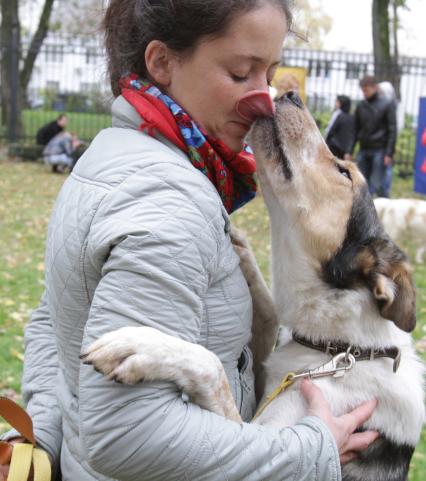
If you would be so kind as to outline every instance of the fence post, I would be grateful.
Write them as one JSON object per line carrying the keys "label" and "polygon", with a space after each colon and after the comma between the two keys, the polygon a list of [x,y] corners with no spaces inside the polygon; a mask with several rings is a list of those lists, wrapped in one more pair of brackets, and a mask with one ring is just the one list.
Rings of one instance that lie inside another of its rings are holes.
{"label": "fence post", "polygon": [[20,37],[18,21],[14,21],[11,31],[10,46],[10,74],[9,78],[11,83],[10,90],[11,88],[8,133],[8,137],[11,144],[16,143],[18,136],[18,120],[19,98],[19,92],[20,88],[19,75],[20,45],[19,39]]}

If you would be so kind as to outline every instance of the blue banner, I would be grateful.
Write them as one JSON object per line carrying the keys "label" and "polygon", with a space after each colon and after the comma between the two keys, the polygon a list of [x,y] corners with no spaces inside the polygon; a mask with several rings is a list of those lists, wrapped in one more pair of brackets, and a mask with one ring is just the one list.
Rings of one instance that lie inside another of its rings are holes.
{"label": "blue banner", "polygon": [[414,191],[426,195],[426,96],[420,99],[418,123],[418,127],[415,160],[415,166]]}

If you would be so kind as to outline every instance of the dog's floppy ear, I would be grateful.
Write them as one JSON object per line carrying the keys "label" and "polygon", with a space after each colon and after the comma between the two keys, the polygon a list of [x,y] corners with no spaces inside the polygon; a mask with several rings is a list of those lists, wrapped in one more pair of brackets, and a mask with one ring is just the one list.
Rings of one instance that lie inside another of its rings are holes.
{"label": "dog's floppy ear", "polygon": [[374,297],[377,301],[381,315],[385,318],[391,320],[401,329],[407,332],[411,332],[415,327],[416,323],[415,290],[410,271],[410,267],[405,256],[399,248],[388,238],[376,240],[373,244],[363,249],[360,253],[358,258],[361,268]]}

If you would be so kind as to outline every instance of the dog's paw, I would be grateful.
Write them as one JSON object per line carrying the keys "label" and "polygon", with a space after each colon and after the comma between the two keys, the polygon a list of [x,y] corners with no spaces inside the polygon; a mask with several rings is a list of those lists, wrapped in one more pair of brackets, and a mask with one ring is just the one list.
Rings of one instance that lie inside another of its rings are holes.
{"label": "dog's paw", "polygon": [[166,343],[162,342],[162,337],[169,337],[157,330],[146,327],[126,327],[106,334],[90,345],[89,347],[80,357],[85,364],[93,365],[94,369],[112,379],[118,382],[129,384],[134,384],[149,378],[155,377],[155,372],[156,366],[167,353]]}

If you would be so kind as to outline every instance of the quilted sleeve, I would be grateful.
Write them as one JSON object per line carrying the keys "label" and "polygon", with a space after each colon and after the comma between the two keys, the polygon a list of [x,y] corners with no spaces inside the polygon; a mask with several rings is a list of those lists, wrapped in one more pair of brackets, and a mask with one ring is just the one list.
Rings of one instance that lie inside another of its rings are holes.
{"label": "quilted sleeve", "polygon": [[[58,362],[55,340],[45,293],[44,292],[39,307],[32,314],[30,321],[25,330],[25,359],[22,383],[22,392],[26,409],[33,421],[35,435],[38,445],[48,452],[54,471],[59,470],[59,457],[62,439],[62,420],[55,393]],[[13,430],[4,435],[4,439],[9,439],[21,435]]]}
{"label": "quilted sleeve", "polygon": [[[297,480],[314,481],[340,481],[339,458],[333,439],[321,421],[315,417],[306,418],[293,428],[272,431],[257,425],[234,423],[188,402],[174,384],[161,382],[145,383],[132,386],[114,383],[93,370],[91,366],[81,365],[79,391],[80,435],[90,466],[107,477],[123,481],[183,481],[265,481]],[[185,171],[170,174],[171,167],[160,172],[145,168],[143,177],[134,176],[106,199],[92,226],[87,251],[88,258],[95,268],[101,269],[102,277],[94,296],[83,342],[83,349],[103,334],[124,326],[150,326],[195,343],[199,337],[202,312],[202,300],[217,262],[219,240],[223,233],[224,223],[217,194],[205,190],[205,185]]]}

